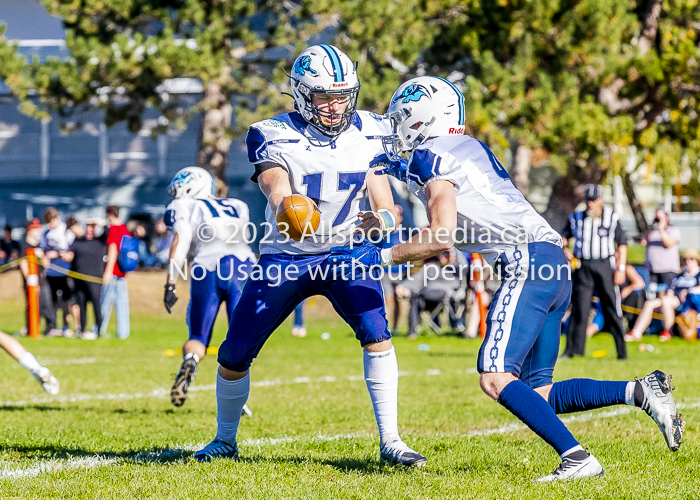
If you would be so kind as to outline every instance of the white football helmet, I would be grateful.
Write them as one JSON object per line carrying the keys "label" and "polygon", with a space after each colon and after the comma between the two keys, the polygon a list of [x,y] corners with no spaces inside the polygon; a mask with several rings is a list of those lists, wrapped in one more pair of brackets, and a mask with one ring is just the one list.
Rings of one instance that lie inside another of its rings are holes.
{"label": "white football helmet", "polygon": [[[357,108],[357,97],[360,89],[360,85],[355,66],[347,55],[332,45],[321,44],[312,46],[304,50],[295,61],[292,70],[290,81],[295,107],[306,121],[327,136],[334,137],[348,128]],[[338,114],[323,112],[311,102],[313,94],[321,94],[343,96],[347,96],[347,107],[345,112]]]}
{"label": "white football helmet", "polygon": [[430,137],[450,135],[463,135],[465,128],[465,114],[464,97],[456,86],[443,78],[432,76],[422,76],[409,80],[401,85],[392,96],[386,116],[392,122],[393,134],[382,139],[385,151],[392,160],[400,159],[401,153],[411,151]]}
{"label": "white football helmet", "polygon": [[191,198],[202,199],[214,196],[215,181],[212,174],[203,168],[194,166],[189,166],[178,171],[173,178],[166,191],[168,195],[174,198]]}

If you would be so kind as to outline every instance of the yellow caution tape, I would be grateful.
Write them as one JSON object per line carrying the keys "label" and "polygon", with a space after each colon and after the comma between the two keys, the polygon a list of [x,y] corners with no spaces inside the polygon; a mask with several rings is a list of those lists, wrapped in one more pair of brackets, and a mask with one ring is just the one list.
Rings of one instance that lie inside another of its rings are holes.
{"label": "yellow caution tape", "polygon": [[28,258],[25,256],[0,266],[0,272],[10,269],[18,265],[22,260],[26,260]]}

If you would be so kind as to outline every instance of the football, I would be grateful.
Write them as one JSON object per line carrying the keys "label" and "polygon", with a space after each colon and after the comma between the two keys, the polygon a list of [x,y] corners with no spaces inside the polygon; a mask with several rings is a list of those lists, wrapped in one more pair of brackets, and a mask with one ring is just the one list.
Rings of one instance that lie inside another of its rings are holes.
{"label": "football", "polygon": [[300,241],[304,237],[308,237],[315,233],[319,226],[321,213],[314,201],[304,195],[298,194],[294,194],[284,198],[278,207],[276,217],[278,231],[296,241]]}

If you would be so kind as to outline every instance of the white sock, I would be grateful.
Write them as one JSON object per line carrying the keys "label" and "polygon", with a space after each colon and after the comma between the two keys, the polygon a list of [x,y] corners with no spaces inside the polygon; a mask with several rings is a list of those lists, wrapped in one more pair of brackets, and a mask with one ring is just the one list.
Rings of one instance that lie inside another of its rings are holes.
{"label": "white sock", "polygon": [[243,407],[248,399],[250,388],[250,378],[248,374],[240,380],[232,381],[227,381],[217,374],[217,385],[216,389],[217,405],[217,438],[231,445],[235,443],[237,431],[239,424]]}
{"label": "white sock", "polygon": [[37,374],[43,368],[38,362],[32,353],[26,352],[19,360],[19,364],[33,374]]}
{"label": "white sock", "polygon": [[183,360],[187,360],[191,358],[195,358],[194,359],[197,364],[201,361],[196,353],[188,353],[184,356]]}
{"label": "white sock", "polygon": [[387,444],[399,439],[398,426],[398,412],[397,408],[398,394],[398,365],[394,347],[389,350],[381,352],[373,352],[363,351],[363,359],[365,380],[372,402],[382,444]]}
{"label": "white sock", "polygon": [[627,383],[625,393],[625,402],[627,405],[636,406],[635,401],[634,394],[637,381],[631,381]]}

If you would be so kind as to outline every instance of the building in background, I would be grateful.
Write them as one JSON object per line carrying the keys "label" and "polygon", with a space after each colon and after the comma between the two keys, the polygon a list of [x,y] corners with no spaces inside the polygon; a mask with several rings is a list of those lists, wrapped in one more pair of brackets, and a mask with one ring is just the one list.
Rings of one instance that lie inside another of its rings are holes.
{"label": "building in background", "polygon": [[[0,225],[9,224],[19,226],[26,220],[38,215],[49,205],[78,216],[101,215],[105,206],[115,204],[124,207],[130,218],[160,217],[168,200],[165,189],[174,173],[186,166],[194,164],[200,127],[200,117],[194,117],[186,130],[170,130],[167,134],[152,138],[151,131],[158,123],[158,114],[152,110],[144,116],[142,129],[137,133],[130,133],[123,122],[109,129],[102,122],[102,113],[98,111],[76,115],[66,122],[72,133],[62,132],[60,119],[42,122],[21,114],[6,85],[0,80]],[[64,41],[64,31],[60,19],[48,15],[39,1],[33,0],[0,0],[0,23],[7,23],[6,38],[18,40],[20,52],[28,57],[67,56]],[[243,198],[251,205],[251,214],[259,214],[262,222],[265,200],[258,188],[247,180],[254,170],[247,160],[244,142],[241,138],[233,142],[229,152],[227,176],[232,196]],[[180,79],[168,82],[167,92],[180,94],[183,99],[197,102],[202,96],[202,85],[195,80]]]}

